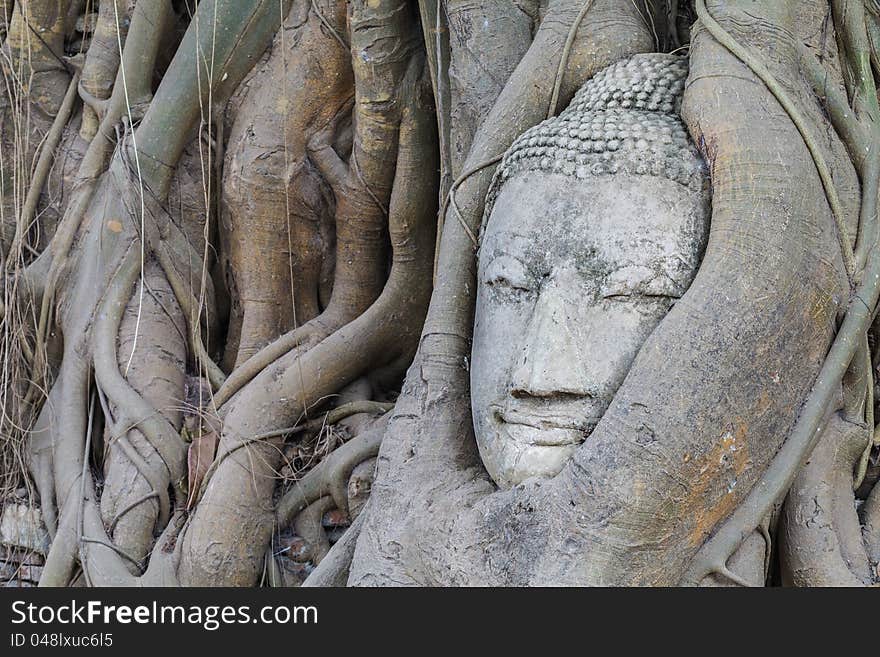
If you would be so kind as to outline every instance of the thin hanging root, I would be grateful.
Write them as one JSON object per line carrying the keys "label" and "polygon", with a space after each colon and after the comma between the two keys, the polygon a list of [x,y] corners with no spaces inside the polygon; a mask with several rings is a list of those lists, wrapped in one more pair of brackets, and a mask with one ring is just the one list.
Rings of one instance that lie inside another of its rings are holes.
{"label": "thin hanging root", "polygon": [[311,7],[322,24],[326,29],[344,50],[348,51],[352,47],[346,41],[343,36],[339,34],[335,28],[331,25],[318,6],[315,0],[311,0]]}
{"label": "thin hanging root", "polygon": [[271,588],[280,588],[287,586],[283,573],[276,560],[274,552],[271,545],[267,548],[265,556],[264,580]]}
{"label": "thin hanging root", "polygon": [[[77,531],[81,541],[83,536],[82,505],[85,499],[85,482],[86,478],[89,474],[89,456],[91,448],[92,433],[94,429],[94,410],[95,394],[92,392],[89,403],[89,409],[82,460],[82,468],[80,476],[80,494],[79,492],[80,505],[77,510]],[[82,545],[80,541],[80,561],[83,562]],[[87,585],[89,583],[87,575],[86,576]]]}
{"label": "thin hanging root", "polygon": [[677,50],[681,45],[681,41],[679,38],[677,26],[678,24],[679,4],[679,0],[667,0],[666,5],[666,34],[667,46],[673,51]]}
{"label": "thin hanging root", "polygon": [[863,534],[868,557],[875,568],[876,578],[880,580],[880,536],[880,484],[875,484],[864,505],[863,510]]}
{"label": "thin hanging root", "polygon": [[201,328],[196,318],[201,315],[195,311],[198,303],[191,291],[188,290],[170,261],[168,252],[164,248],[160,248],[155,251],[157,259],[171,286],[189,328],[189,340],[200,368],[204,367],[209,382],[213,391],[221,390],[226,380],[226,376],[220,368],[213,360],[205,347],[202,339]]}
{"label": "thin hanging root", "polygon": [[[471,177],[501,162],[504,156],[503,152],[465,170],[452,184],[438,215],[441,219],[438,224],[437,252],[439,252],[439,241],[442,236],[443,224],[442,218],[446,215],[447,209],[452,209],[458,222],[469,238],[475,251],[479,246],[479,230],[477,236],[468,226],[456,201],[456,194],[459,188]],[[436,276],[437,260],[435,254],[435,278]]]}
{"label": "thin hanging root", "polygon": [[559,98],[565,71],[569,61],[575,38],[583,20],[593,4],[593,0],[585,0],[584,5],[576,17],[569,31],[560,59],[556,73],[554,85],[547,116],[548,119],[555,115],[557,110]]}
{"label": "thin hanging root", "polygon": [[25,240],[27,232],[35,214],[40,196],[54,161],[55,152],[63,136],[65,129],[73,110],[77,96],[76,91],[79,76],[78,72],[72,77],[62,104],[43,143],[37,164],[31,179],[24,205],[21,210],[9,254],[17,254]]}
{"label": "thin hanging root", "polygon": [[280,499],[276,511],[276,522],[279,527],[288,527],[295,517],[311,504],[323,497],[329,495],[337,507],[348,516],[347,483],[353,469],[359,464],[377,455],[387,424],[387,416],[373,427],[334,450],[300,481],[295,483],[287,493]]}
{"label": "thin hanging root", "polygon": [[[873,250],[868,253],[864,274],[849,303],[844,318],[820,371],[815,384],[804,404],[793,430],[769,465],[762,478],[753,488],[743,502],[699,551],[680,582],[685,585],[696,585],[706,576],[715,571],[719,563],[725,563],[751,531],[755,529],[790,487],[799,469],[820,438],[824,418],[828,412],[831,401],[857,352],[861,347],[880,294],[880,254]],[[760,62],[755,60],[748,51],[739,46],[707,12],[704,0],[696,0],[698,16],[715,39],[747,64],[767,85],[790,115],[804,138],[821,175],[824,158],[810,147],[809,134],[798,123],[799,112],[789,109],[783,100],[786,96]],[[848,242],[842,229],[843,214],[838,215],[839,203],[833,185],[824,187],[838,227],[838,234],[845,261],[854,265],[854,259],[847,257]],[[880,140],[873,138],[868,148],[880,148]],[[867,185],[862,191],[873,189]],[[766,73],[766,79],[759,71]]]}
{"label": "thin hanging root", "polygon": [[857,464],[852,485],[853,490],[859,489],[867,473],[868,464],[871,452],[874,446],[875,415],[874,410],[874,384],[873,369],[868,336],[866,332],[860,351],[856,354],[854,362],[861,362],[864,381],[864,412],[863,416],[867,429],[867,443]]}
{"label": "thin hanging root", "polygon": [[110,524],[108,528],[108,533],[112,534],[119,520],[129,512],[138,506],[152,499],[159,497],[159,494],[154,490],[153,490],[143,496],[134,500],[117,512]]}

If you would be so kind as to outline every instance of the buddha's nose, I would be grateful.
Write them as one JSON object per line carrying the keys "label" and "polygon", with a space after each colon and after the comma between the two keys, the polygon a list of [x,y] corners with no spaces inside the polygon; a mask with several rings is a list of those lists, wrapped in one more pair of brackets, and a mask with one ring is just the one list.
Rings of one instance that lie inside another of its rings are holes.
{"label": "buddha's nose", "polygon": [[572,320],[567,311],[575,300],[566,298],[565,286],[553,285],[542,289],[529,322],[520,350],[519,360],[512,374],[511,394],[515,397],[535,397],[546,398],[556,396],[586,396],[590,394],[582,373],[582,358]]}

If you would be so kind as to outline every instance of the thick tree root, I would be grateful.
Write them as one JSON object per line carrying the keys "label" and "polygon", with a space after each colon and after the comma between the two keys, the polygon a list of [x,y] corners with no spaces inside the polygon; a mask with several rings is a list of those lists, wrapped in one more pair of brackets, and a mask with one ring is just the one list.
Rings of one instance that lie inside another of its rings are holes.
{"label": "thick tree root", "polygon": [[121,52],[120,45],[125,43],[134,6],[136,0],[108,0],[99,4],[97,20],[83,67],[79,87],[79,91],[85,103],[80,133],[85,140],[90,141],[96,134],[106,108],[106,101],[110,98],[121,60]]}
{"label": "thick tree root", "polygon": [[857,514],[852,484],[854,467],[863,451],[868,431],[864,426],[848,422],[836,414],[831,420],[821,439],[792,485],[785,503],[780,526],[780,559],[783,585],[810,586],[863,586],[874,581]]}
{"label": "thick tree root", "polygon": [[[142,282],[136,285],[118,329],[119,343],[110,345],[119,370],[125,373],[126,382],[153,410],[166,418],[175,434],[173,439],[165,432],[153,440],[172,440],[177,464],[166,464],[162,456],[165,447],[158,448],[137,429],[128,428],[139,424],[130,407],[109,403],[111,415],[105,440],[109,450],[104,465],[106,475],[101,500],[102,515],[107,526],[114,528],[110,536],[118,547],[138,560],[143,559],[152,547],[154,530],[165,528],[172,511],[168,493],[173,475],[183,476],[179,459],[182,412],[179,401],[183,396],[187,340],[180,330],[184,320],[166,278],[157,263],[148,261]],[[96,351],[106,352],[108,345],[96,345]]]}
{"label": "thick tree root", "polygon": [[[293,6],[277,38],[266,66],[256,75],[238,109],[226,152],[223,188],[225,248],[228,252],[230,287],[235,290],[231,332],[238,338],[227,343],[227,363],[235,370],[269,341],[316,317],[321,312],[321,274],[328,257],[332,258],[332,214],[335,204],[331,190],[308,156],[307,144],[311,135],[349,113],[345,107],[354,90],[349,54],[327,31],[307,0],[298,0]],[[344,31],[345,1],[324,2],[323,18]]]}
{"label": "thick tree root", "polygon": [[[724,563],[747,535],[782,497],[791,485],[801,465],[819,440],[821,425],[839,385],[850,368],[861,368],[868,359],[865,336],[870,325],[880,292],[880,257],[869,258],[859,284],[848,301],[843,320],[811,391],[788,438],[770,464],[759,483],[719,530],[702,548],[682,581],[693,584]],[[872,381],[869,374],[851,394],[848,386],[844,388],[845,400],[855,400],[857,408],[863,408],[865,383],[869,390],[870,421],[873,425]],[[863,174],[873,168],[870,151],[880,148],[880,139],[875,138],[876,132],[872,130],[863,134],[870,137],[867,158],[854,160]],[[713,34],[725,42],[725,47],[731,47],[731,40],[707,14],[704,1],[700,0],[697,7]],[[863,186],[863,192],[875,198],[863,198],[862,205],[876,203],[876,187],[872,184]],[[835,201],[837,193],[827,196],[835,219],[842,217],[843,211]],[[838,236],[845,241],[847,232],[838,220]],[[838,108],[831,112],[832,119],[840,118]],[[876,90],[872,90],[872,104],[876,108]],[[861,445],[862,453],[871,442],[870,438]],[[872,228],[864,228],[869,236],[876,231]],[[862,228],[869,218],[862,216]],[[867,113],[876,117],[876,109]],[[846,270],[852,275],[853,271],[848,265]],[[790,115],[792,110],[783,104]],[[814,87],[817,76],[813,73]],[[845,137],[850,133],[841,130]],[[870,222],[876,221],[872,214]]]}
{"label": "thick tree root", "polygon": [[19,245],[30,219],[22,210],[27,201],[34,158],[60,110],[73,71],[62,58],[66,26],[65,21],[69,0],[32,0],[24,5],[18,2],[12,10],[7,37],[2,45],[3,55],[0,67],[5,81],[0,98],[0,166],[3,174],[0,178],[0,252],[4,259],[18,260],[19,254],[11,252],[15,234],[20,234]]}
{"label": "thick tree root", "polygon": [[[396,360],[414,347],[418,324],[430,292],[430,254],[434,241],[431,205],[437,191],[425,185],[420,173],[436,155],[431,128],[431,117],[423,83],[413,91],[414,99],[405,102],[394,188],[391,196],[389,229],[394,254],[391,273],[381,296],[365,313],[303,353],[286,355],[260,373],[225,406],[223,413],[224,426],[216,471],[211,478],[184,539],[186,544],[180,574],[187,582],[217,582],[220,576],[227,582],[243,584],[252,582],[258,573],[272,525],[273,510],[267,502],[274,487],[274,472],[279,461],[277,447],[253,442],[253,437],[296,419],[317,400],[337,391],[369,370]],[[222,544],[218,539],[218,526],[236,529],[224,532]],[[236,502],[230,503],[228,491],[238,491]],[[227,550],[232,550],[236,557],[228,559]]]}

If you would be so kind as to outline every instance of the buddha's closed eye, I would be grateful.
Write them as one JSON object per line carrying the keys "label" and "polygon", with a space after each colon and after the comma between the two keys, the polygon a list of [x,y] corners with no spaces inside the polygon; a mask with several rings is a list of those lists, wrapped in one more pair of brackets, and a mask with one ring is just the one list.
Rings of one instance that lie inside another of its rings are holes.
{"label": "buddha's closed eye", "polygon": [[613,300],[626,300],[632,298],[655,298],[677,300],[683,292],[681,285],[674,280],[664,271],[659,272],[645,266],[628,266],[619,269],[607,275],[601,283],[599,293],[601,298]]}
{"label": "buddha's closed eye", "polygon": [[524,297],[536,291],[537,285],[535,278],[522,261],[510,256],[499,256],[491,261],[486,268],[482,278],[483,282],[491,288],[500,292],[505,292],[514,296]]}

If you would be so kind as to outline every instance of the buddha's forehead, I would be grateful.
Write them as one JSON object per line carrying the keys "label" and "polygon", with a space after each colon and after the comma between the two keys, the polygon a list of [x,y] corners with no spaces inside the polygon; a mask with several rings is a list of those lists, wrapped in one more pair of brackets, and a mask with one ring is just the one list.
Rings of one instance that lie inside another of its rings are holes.
{"label": "buddha's forehead", "polygon": [[700,247],[707,210],[700,195],[683,186],[660,177],[623,175],[601,176],[578,180],[563,174],[537,171],[519,174],[506,181],[497,198],[483,236],[481,260],[505,254],[527,262],[538,260],[581,260],[593,258],[614,267],[635,264],[653,265],[659,260],[694,260]]}

